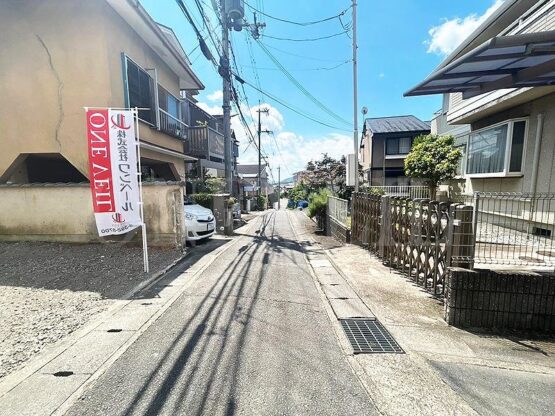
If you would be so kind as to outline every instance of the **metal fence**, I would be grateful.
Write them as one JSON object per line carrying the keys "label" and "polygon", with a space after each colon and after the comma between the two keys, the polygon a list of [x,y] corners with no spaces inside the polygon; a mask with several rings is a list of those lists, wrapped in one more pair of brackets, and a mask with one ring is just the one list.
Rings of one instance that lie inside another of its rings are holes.
{"label": "metal fence", "polygon": [[416,199],[425,199],[430,197],[429,190],[428,186],[415,185],[417,186],[410,186],[371,186],[370,191],[378,192],[388,196],[401,197]]}
{"label": "metal fence", "polygon": [[473,228],[475,244],[474,261],[475,265],[484,264],[513,265],[539,267],[555,267],[555,248],[552,240],[555,235],[555,194],[503,193],[477,192],[469,199],[474,211],[474,224]]}
{"label": "metal fence", "polygon": [[333,196],[328,196],[328,215],[337,222],[347,227],[349,226],[348,221],[349,212],[348,207],[348,201],[343,199],[338,198]]}
{"label": "metal fence", "polygon": [[[351,235],[353,243],[358,243],[377,253],[385,262],[407,274],[418,284],[436,295],[444,294],[447,268],[451,263],[451,256],[456,256],[458,266],[468,266],[462,261],[473,254],[465,251],[468,240],[464,234],[470,234],[467,230],[472,230],[471,225],[463,226],[464,212],[459,204],[442,203],[425,199],[415,199],[373,195],[362,193],[354,193],[353,198],[352,214],[353,218]],[[472,208],[468,211],[472,214]]]}
{"label": "metal fence", "polygon": [[365,246],[371,251],[378,252],[379,248],[380,229],[381,219],[381,196],[364,193],[354,193],[352,199],[352,213],[351,236],[352,242]]}

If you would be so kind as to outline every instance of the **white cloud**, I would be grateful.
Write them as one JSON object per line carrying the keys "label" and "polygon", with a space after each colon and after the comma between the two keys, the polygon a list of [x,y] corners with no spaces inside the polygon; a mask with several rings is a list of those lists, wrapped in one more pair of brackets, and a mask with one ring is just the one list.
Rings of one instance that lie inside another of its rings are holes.
{"label": "white cloud", "polygon": [[202,102],[198,102],[197,105],[199,107],[203,110],[212,115],[221,115],[223,112],[222,107],[219,105],[212,105]]}
{"label": "white cloud", "polygon": [[438,26],[432,27],[429,31],[430,39],[424,43],[428,46],[427,53],[435,53],[439,55],[447,55],[457,48],[456,47],[487,19],[496,9],[502,5],[504,0],[495,0],[494,4],[482,15],[472,14],[463,18],[444,19],[443,23]]}
{"label": "white cloud", "polygon": [[212,102],[219,101],[221,101],[223,98],[223,94],[222,90],[216,90],[211,94],[207,95],[207,99]]}

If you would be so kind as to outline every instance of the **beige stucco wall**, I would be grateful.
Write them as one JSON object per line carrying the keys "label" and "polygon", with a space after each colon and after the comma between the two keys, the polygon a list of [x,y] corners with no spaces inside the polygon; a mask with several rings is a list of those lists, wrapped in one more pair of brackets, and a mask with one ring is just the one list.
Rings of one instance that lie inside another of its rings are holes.
{"label": "beige stucco wall", "polygon": [[538,114],[543,114],[543,130],[538,168],[538,175],[536,192],[555,192],[555,183],[554,179],[555,169],[555,93],[504,111],[499,112],[492,116],[480,120],[472,124],[472,131],[510,119],[524,117],[528,117],[528,126],[525,147],[525,152],[523,169],[524,175],[519,177],[497,178],[493,177],[487,178],[465,178],[460,181],[453,181],[460,184],[464,193],[472,193],[477,191],[496,192],[532,192],[531,186],[533,171],[533,161],[538,119]]}
{"label": "beige stucco wall", "polygon": [[[83,174],[88,177],[87,149],[84,106],[124,107],[124,89],[121,60],[121,52],[125,52],[140,65],[146,68],[157,68],[159,83],[175,95],[179,93],[178,78],[160,58],[108,4],[101,0],[22,0],[16,1],[0,0],[0,94],[4,103],[0,108],[0,181],[7,179],[8,169],[20,153],[60,153]],[[182,142],[141,124],[141,138],[149,142],[182,152]],[[171,158],[181,176],[185,177],[182,159]]]}
{"label": "beige stucco wall", "polygon": [[[51,241],[76,242],[121,241],[123,238],[115,236],[106,238],[98,237],[94,216],[90,189],[88,185],[25,185],[23,186],[0,186],[0,226],[0,240],[15,241]],[[147,228],[147,234],[150,245],[179,246],[183,243],[184,229],[183,186],[177,184],[146,184],[143,188],[145,221]]]}

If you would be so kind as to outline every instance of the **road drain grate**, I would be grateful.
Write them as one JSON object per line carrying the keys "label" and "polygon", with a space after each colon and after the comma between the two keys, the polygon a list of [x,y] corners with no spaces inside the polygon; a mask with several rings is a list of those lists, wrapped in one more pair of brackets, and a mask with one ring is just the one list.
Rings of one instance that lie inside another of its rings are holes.
{"label": "road drain grate", "polygon": [[341,324],[353,349],[355,354],[368,353],[405,353],[402,349],[380,322],[376,320],[358,319],[340,319]]}

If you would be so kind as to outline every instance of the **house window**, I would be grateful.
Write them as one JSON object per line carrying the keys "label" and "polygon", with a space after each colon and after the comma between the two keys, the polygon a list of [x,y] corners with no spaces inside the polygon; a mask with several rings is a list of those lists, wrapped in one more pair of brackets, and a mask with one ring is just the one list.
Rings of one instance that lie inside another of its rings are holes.
{"label": "house window", "polygon": [[456,177],[463,177],[465,173],[466,169],[467,152],[468,142],[468,135],[463,135],[465,136],[460,136],[455,138],[454,147],[460,150],[462,155],[458,162],[458,166],[456,172]]}
{"label": "house window", "polygon": [[161,86],[158,86],[159,92],[159,104],[160,108],[175,118],[180,120],[180,100],[174,96]]}
{"label": "house window", "polygon": [[518,175],[522,173],[522,169],[526,129],[526,120],[512,120],[507,122],[483,129],[472,133],[469,138],[468,153],[468,157],[466,165],[466,173],[469,175],[482,176],[503,176]]}
{"label": "house window", "polygon": [[129,107],[147,108],[149,110],[139,110],[138,114],[140,119],[152,125],[156,124],[154,92],[154,80],[147,72],[128,58],[126,59],[127,75],[127,91],[129,99]]}
{"label": "house window", "polygon": [[386,144],[386,155],[405,155],[409,153],[411,149],[412,141],[410,137],[404,138],[393,138],[387,139]]}

